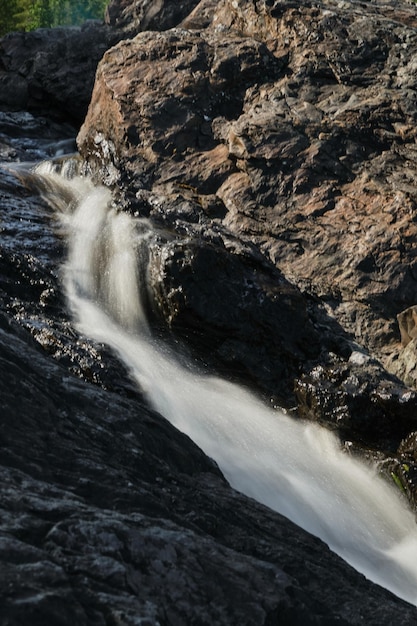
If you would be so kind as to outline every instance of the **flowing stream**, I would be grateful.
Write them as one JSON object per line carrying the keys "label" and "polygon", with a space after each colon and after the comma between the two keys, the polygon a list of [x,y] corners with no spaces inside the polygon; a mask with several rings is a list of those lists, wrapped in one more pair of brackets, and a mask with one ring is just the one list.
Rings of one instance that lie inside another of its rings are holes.
{"label": "flowing stream", "polygon": [[114,211],[109,190],[94,187],[89,181],[79,178],[68,181],[52,172],[50,166],[37,168],[49,190],[58,189],[54,202],[68,236],[69,252],[64,269],[65,287],[72,312],[83,333],[112,347],[126,364],[151,404],[180,430],[186,433],[217,463],[232,486],[286,516],[305,529],[324,540],[332,549],[365,575],[413,604],[417,604],[417,527],[413,516],[400,494],[369,467],[343,453],[332,434],[316,425],[303,423],[267,406],[244,389],[214,376],[204,375],[181,363],[171,349],[152,336],[142,306],[138,271],[141,258],[154,234],[148,222]]}

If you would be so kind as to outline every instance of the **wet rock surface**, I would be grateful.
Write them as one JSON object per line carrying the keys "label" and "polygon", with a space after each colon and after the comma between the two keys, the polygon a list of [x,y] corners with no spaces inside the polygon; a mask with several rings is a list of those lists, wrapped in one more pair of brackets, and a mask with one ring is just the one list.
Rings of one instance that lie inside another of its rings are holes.
{"label": "wet rock surface", "polygon": [[343,441],[352,440],[372,449],[395,452],[404,437],[417,427],[416,391],[399,386],[397,378],[386,374],[380,364],[362,353],[353,353],[347,363],[342,361],[328,366],[319,365],[310,372],[297,380],[295,388],[299,403],[299,412],[302,417],[314,420],[338,432]]}
{"label": "wet rock surface", "polygon": [[[397,620],[406,625],[415,623],[416,609],[369,582],[329,551],[326,546],[279,515],[230,489],[217,467],[189,439],[152,411],[131,384],[122,366],[104,348],[81,337],[68,317],[58,268],[66,249],[55,216],[35,188],[30,172],[4,162],[1,172],[0,212],[2,232],[0,258],[0,389],[1,551],[0,622],[6,626],[22,624],[40,625],[141,623],[156,624],[260,624],[281,623],[291,625],[368,624],[389,625]],[[36,124],[42,133],[43,121],[26,115],[33,138]]]}
{"label": "wet rock surface", "polygon": [[[68,317],[66,300],[61,287],[60,265],[65,257],[66,249],[63,229],[51,206],[41,196],[45,192],[30,172],[31,164],[60,155],[62,150],[74,149],[74,130],[70,126],[56,124],[42,117],[36,117],[27,112],[23,113],[0,113],[1,153],[3,162],[0,167],[1,179],[0,208],[0,275],[2,308],[22,327],[28,330],[33,339],[50,355],[61,363],[77,376],[113,389],[122,383],[123,375],[120,364],[101,346],[94,346],[76,332]],[[57,198],[56,203],[69,201],[66,197]],[[103,354],[107,354],[106,366],[102,360]]]}
{"label": "wet rock surface", "polygon": [[138,619],[148,623],[261,624],[277,622],[291,624],[361,624],[364,617],[371,624],[414,623],[416,610],[366,581],[318,542],[277,515],[230,490],[214,467],[189,440],[181,435],[137,400],[128,400],[75,380],[66,370],[45,357],[22,330],[2,318],[0,335],[2,367],[1,388],[4,414],[1,425],[2,450],[1,585],[0,616],[3,624],[102,624],[115,623],[136,624]]}
{"label": "wet rock surface", "polygon": [[[415,226],[415,8],[404,4],[370,3],[224,2],[175,3],[167,2],[110,3],[106,25],[7,36],[0,42],[2,109],[31,109],[79,125],[87,108],[97,61],[135,14],[134,31],[155,28],[116,45],[101,60],[89,111],[77,142],[89,173],[114,187],[123,208],[150,218],[162,232],[152,252],[150,299],[157,318],[196,347],[222,372],[249,382],[262,392],[339,431],[342,439],[381,461],[381,468],[415,503],[417,402],[411,377],[414,338],[402,347],[396,316],[415,304],[414,252]],[[66,248],[51,219],[51,210],[30,183],[30,176],[17,177],[1,169],[0,327],[2,486],[2,554],[0,615],[2,624],[175,624],[409,624],[416,623],[416,610],[365,580],[317,541],[276,514],[230,490],[215,465],[188,440],[150,410],[115,357],[77,332],[67,314],[58,267]],[[1,161],[31,160],[71,151],[72,130],[29,115],[4,113],[0,120]],[[89,54],[80,58],[81,42]]]}
{"label": "wet rock surface", "polygon": [[215,364],[222,363],[228,377],[232,376],[241,381],[262,381],[263,389],[272,397],[278,394],[290,403],[293,396],[293,387],[285,388],[285,384],[296,377],[300,370],[299,361],[308,353],[317,356],[320,347],[317,333],[309,319],[304,301],[299,292],[271,265],[264,262],[242,245],[238,251],[236,241],[209,236],[194,240],[172,240],[152,247],[150,263],[151,300],[155,303],[156,313],[169,323],[170,328],[198,350],[212,359]]}

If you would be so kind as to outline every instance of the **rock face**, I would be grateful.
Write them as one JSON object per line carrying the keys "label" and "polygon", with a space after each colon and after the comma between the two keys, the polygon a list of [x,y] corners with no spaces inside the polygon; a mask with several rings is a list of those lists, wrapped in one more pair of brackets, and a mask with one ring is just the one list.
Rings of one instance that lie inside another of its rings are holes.
{"label": "rock face", "polygon": [[[92,343],[77,332],[67,315],[58,269],[64,243],[54,228],[50,210],[38,193],[43,190],[31,173],[20,172],[18,178],[6,169],[1,169],[0,217],[3,232],[0,244],[0,395],[1,399],[0,514],[0,623],[5,626],[24,624],[39,626],[134,624],[240,624],[257,626],[275,623],[313,626],[374,624],[378,626],[415,625],[417,610],[368,581],[329,551],[326,546],[279,515],[230,489],[216,466],[189,439],[148,408],[139,393],[130,385],[126,372],[103,347]],[[20,130],[21,153],[14,137],[2,136],[3,159],[24,159],[24,125],[32,139],[44,133],[44,121],[23,113],[0,116],[11,134]],[[50,144],[33,156],[47,157],[66,129],[49,124]],[[55,189],[55,203],[62,201]],[[234,264],[232,270],[245,271]]]}
{"label": "rock face", "polygon": [[124,398],[70,378],[66,370],[48,359],[21,329],[0,314],[0,326],[2,418],[1,423],[2,457],[0,622],[6,626],[22,623],[53,626],[122,623],[133,626],[139,619],[149,624],[240,624],[255,625],[275,623],[317,625],[362,623],[391,626],[397,620],[405,626],[415,624],[416,610],[367,581],[328,551],[327,547],[274,513],[230,490],[211,462],[187,439],[143,406],[139,398]]}
{"label": "rock face", "polygon": [[[226,0],[197,6],[192,15],[205,16],[206,28],[196,28],[199,18],[183,20],[183,27],[160,32],[145,32],[108,50],[100,63],[88,115],[78,137],[79,148],[91,173],[121,191],[121,202],[169,230],[176,243],[162,241],[150,288],[157,312],[175,329],[194,328],[187,338],[198,343],[197,327],[219,368],[232,366],[266,393],[291,406],[298,404],[300,413],[339,428],[344,439],[395,450],[402,436],[416,429],[417,396],[397,379],[397,373],[409,384],[396,316],[416,302],[415,256],[416,160],[415,53],[417,45],[415,8],[404,5],[350,3],[342,6],[330,0],[317,4]],[[271,316],[270,279],[287,287],[274,293],[275,325],[262,321]],[[245,297],[247,281],[255,313],[249,320]],[[229,270],[242,260],[250,275]],[[259,344],[271,347],[261,353],[262,368],[255,360]],[[360,407],[365,417],[360,423],[351,415]],[[211,261],[200,262],[204,254],[215,262],[210,276]],[[337,421],[332,414],[351,416]]]}
{"label": "rock face", "polygon": [[187,17],[194,7],[198,4],[198,0],[184,0],[180,3],[173,0],[159,0],[156,2],[153,0],[110,0],[106,10],[106,23],[117,28],[122,30],[126,38],[135,35],[140,31],[149,30],[153,31],[165,30],[178,25],[183,19]]}
{"label": "rock face", "polygon": [[[395,315],[415,301],[416,285],[413,270],[415,259],[413,240],[414,234],[415,184],[412,165],[415,161],[414,52],[416,42],[414,9],[399,11],[398,17],[372,5],[368,12],[354,4],[338,10],[331,2],[315,7],[297,7],[271,3],[261,18],[255,19],[253,2],[242,2],[235,5],[226,2],[218,8],[217,22],[263,40],[276,57],[286,60],[285,75],[281,80],[266,84],[245,101],[243,114],[233,124],[233,131],[239,141],[238,157],[245,162],[246,186],[241,179],[240,192],[244,199],[255,198],[260,206],[254,221],[273,225],[273,238],[260,242],[263,250],[297,284],[323,299],[341,324],[362,344],[382,359],[393,351],[398,338]],[[238,188],[228,185],[224,199],[230,209],[228,223],[243,231],[250,225],[240,221]],[[257,144],[262,147],[264,154],[258,156]]]}
{"label": "rock face", "polygon": [[269,2],[260,7],[249,1],[218,3],[211,30],[195,31],[173,30],[162,33],[144,33],[111,49],[101,61],[90,111],[78,140],[81,152],[99,165],[113,161],[130,190],[146,189],[159,194],[171,194],[173,205],[177,200],[174,190],[209,204],[213,194],[224,203],[223,226],[256,245],[299,288],[322,301],[352,338],[382,359],[398,348],[397,313],[413,304],[416,297],[414,239],[415,184],[412,165],[415,160],[415,109],[414,90],[415,10],[403,6],[395,20],[387,7],[366,9],[353,4],[339,9],[329,1],[314,6]]}
{"label": "rock face", "polygon": [[[200,352],[202,348],[207,357],[215,355],[227,368],[228,375],[249,381],[262,380],[264,387],[272,395],[280,393],[280,397],[292,399],[292,387],[285,388],[285,384],[296,377],[299,371],[299,362],[310,350],[310,355],[318,354],[319,343],[316,332],[308,317],[305,304],[299,292],[272,266],[261,262],[243,246],[238,251],[235,241],[202,237],[200,241],[188,238],[160,243],[152,250],[149,276],[152,285],[151,298],[157,305],[157,312],[167,319],[172,329]],[[248,341],[252,350],[248,355]]]}
{"label": "rock face", "polygon": [[[87,170],[114,188],[124,209],[149,217],[159,230],[159,239],[150,252],[149,299],[156,319],[204,351],[211,364],[294,407],[300,415],[325,423],[379,459],[415,503],[417,490],[416,394],[385,368],[402,374],[412,358],[415,339],[408,323],[409,343],[402,348],[395,316],[415,305],[414,264],[415,63],[417,10],[393,4],[265,2],[250,0],[187,2],[114,2],[109,5],[107,26],[11,35],[0,41],[2,108],[30,108],[77,124],[85,113],[97,61],[105,49],[125,35],[152,28],[111,48],[101,61],[87,118],[77,140]],[[313,538],[280,516],[231,490],[215,465],[189,440],[149,409],[114,356],[79,334],[69,319],[57,269],[65,246],[51,226],[50,214],[30,173],[18,179],[5,169],[0,179],[0,274],[1,514],[0,622],[5,625],[213,624],[354,625],[415,625],[417,610],[366,580]],[[0,115],[0,148],[3,161],[46,158],[72,133],[25,113]]]}
{"label": "rock face", "polygon": [[28,110],[72,123],[77,127],[83,121],[91,96],[95,73],[98,62],[106,50],[120,39],[120,35],[114,30],[98,22],[91,21],[80,27],[63,27],[51,29],[42,29],[27,33],[21,32],[8,34],[0,40],[0,109],[4,111]]}

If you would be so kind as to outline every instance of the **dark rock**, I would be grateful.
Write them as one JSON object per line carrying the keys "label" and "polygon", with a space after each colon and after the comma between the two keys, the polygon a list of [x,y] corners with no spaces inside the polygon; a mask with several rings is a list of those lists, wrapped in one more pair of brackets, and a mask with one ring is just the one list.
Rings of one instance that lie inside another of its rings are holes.
{"label": "dark rock", "polygon": [[390,457],[380,459],[378,463],[381,472],[391,479],[398,488],[412,505],[417,513],[417,432],[412,432],[401,442],[395,454]]}
{"label": "dark rock", "polygon": [[[2,593],[0,614],[2,623],[11,625],[28,620],[32,624],[103,624],[122,620],[129,625],[141,621],[176,623],[258,624],[276,622],[292,624],[358,624],[363,622],[387,625],[398,619],[405,625],[414,623],[416,610],[371,584],[327,550],[321,542],[307,535],[279,516],[230,490],[215,467],[190,441],[149,410],[137,394],[107,392],[71,377],[64,361],[51,361],[40,344],[31,340],[26,320],[32,316],[39,325],[41,308],[49,298],[40,288],[60,290],[54,270],[61,248],[50,244],[52,233],[47,227],[47,214],[41,202],[34,203],[32,188],[16,185],[5,175],[4,182],[23,203],[9,215],[10,231],[4,240],[4,269],[1,298],[0,334],[2,418],[1,422],[2,464]],[[52,338],[57,325],[73,340],[77,335],[69,323],[64,323],[58,292],[54,307],[48,310],[48,328]],[[46,244],[31,237],[30,222],[37,213]],[[24,199],[32,208],[24,221]],[[19,317],[12,306],[18,299],[21,303]],[[42,263],[30,251],[34,248],[41,254]],[[19,254],[19,240],[28,246]],[[15,266],[20,275],[10,282]]]}
{"label": "dark rock", "polygon": [[228,488],[217,469],[188,439],[144,406],[139,397],[130,400],[75,379],[47,357],[22,329],[1,313],[0,321],[1,463],[1,591],[0,616],[2,624],[104,624],[122,619],[125,624],[136,624],[139,617],[150,624],[165,623],[267,624],[271,623],[324,625],[364,623],[390,626],[396,618],[405,626],[415,623],[416,609],[369,582],[328,551],[325,545],[274,513]]}
{"label": "dark rock", "polygon": [[295,388],[300,416],[314,420],[338,432],[343,441],[353,441],[364,446],[395,453],[402,439],[417,427],[417,395],[415,391],[405,388],[398,379],[388,374],[377,361],[372,361],[365,353],[353,352],[348,362],[337,362],[327,366],[320,365],[296,381]]}
{"label": "dark rock", "polygon": [[77,126],[83,121],[90,101],[94,78],[98,62],[106,50],[120,39],[120,35],[114,30],[99,22],[91,21],[86,23],[81,27],[59,27],[52,29],[41,29],[36,31],[11,33],[0,39],[0,109],[4,111],[30,111],[47,115],[52,118],[71,122]]}
{"label": "dark rock", "polygon": [[[76,146],[75,142],[76,130],[73,125],[66,123],[57,123],[50,119],[40,116],[35,116],[26,111],[14,112],[0,112],[0,154],[1,162],[21,163],[34,162],[76,152]],[[13,181],[11,187],[14,194],[13,186],[17,183]]]}
{"label": "dark rock", "polygon": [[[156,623],[177,624],[279,624],[316,626],[369,624],[388,626],[397,621],[405,626],[416,622],[416,609],[365,579],[328,550],[326,546],[279,515],[230,489],[217,467],[191,441],[148,407],[139,393],[125,383],[125,371],[102,347],[83,339],[85,354],[95,358],[114,379],[112,389],[105,390],[99,376],[92,385],[80,366],[77,372],[84,380],[71,374],[74,361],[81,364],[78,333],[66,317],[58,270],[64,242],[56,238],[50,211],[35,190],[32,174],[20,170],[20,182],[5,169],[1,178],[1,214],[2,231],[0,282],[0,446],[0,520],[0,624],[49,626]],[[74,359],[72,364],[48,349],[57,338],[68,347],[72,342]],[[43,324],[51,339],[43,343],[35,330]]]}
{"label": "dark rock", "polygon": [[200,0],[184,0],[179,3],[174,0],[138,0],[110,0],[106,10],[106,23],[123,31],[125,38],[133,36],[142,31],[149,30],[167,30],[176,26],[194,9]]}
{"label": "dark rock", "polygon": [[188,343],[214,358],[217,366],[220,362],[227,373],[261,387],[270,395],[278,396],[282,402],[291,403],[293,389],[285,386],[298,375],[300,361],[317,356],[320,348],[318,334],[309,320],[304,300],[300,293],[272,266],[248,247],[243,247],[234,241],[202,235],[199,239],[185,238],[180,241],[175,239],[154,247],[151,252],[149,277],[154,305],[161,316],[177,334],[187,338]]}
{"label": "dark rock", "polygon": [[[257,365],[252,343],[268,363],[257,379],[262,389],[289,390],[295,381],[302,411],[366,445],[394,452],[391,459],[374,450],[410,499],[415,498],[415,396],[380,365],[400,352],[395,315],[415,303],[414,253],[415,227],[415,31],[417,15],[415,7],[381,3],[361,4],[231,1],[201,3],[189,28],[213,24],[203,32],[177,29],[162,33],[144,33],[109,50],[100,65],[91,105],[78,141],[88,170],[117,188],[126,208],[148,216],[164,231],[154,256],[152,288],[164,319],[190,339],[201,322],[206,333],[198,341],[212,344],[219,357],[253,375]],[[281,517],[230,489],[217,468],[191,441],[154,413],[128,381],[124,368],[103,348],[80,336],[67,318],[56,268],[63,249],[48,227],[47,208],[34,193],[29,178],[17,186],[5,172],[0,279],[1,508],[2,553],[0,623],[51,624],[181,623],[322,625],[341,624],[415,625],[417,610],[364,579],[313,538]],[[31,56],[20,57],[15,46],[26,40],[23,34],[7,37],[3,77],[5,107],[14,91],[14,104],[80,120],[90,86],[75,99],[63,76],[32,73]],[[165,4],[134,4],[149,19]],[[223,300],[243,312],[239,319],[222,311]],[[19,148],[6,142],[2,149],[9,160]],[[7,214],[13,193],[20,202]],[[225,335],[233,332],[230,351]],[[64,88],[61,98],[51,84]]]}
{"label": "dark rock", "polygon": [[124,0],[113,0],[107,7],[105,23],[99,20],[89,20],[79,27],[58,27],[27,32],[12,32],[0,39],[0,111],[29,111],[62,121],[67,121],[79,127],[85,117],[91,97],[97,65],[103,54],[120,40],[147,29],[164,30],[180,23],[198,4],[198,0],[187,0],[180,3],[169,0],[158,2],[147,0],[132,2]]}

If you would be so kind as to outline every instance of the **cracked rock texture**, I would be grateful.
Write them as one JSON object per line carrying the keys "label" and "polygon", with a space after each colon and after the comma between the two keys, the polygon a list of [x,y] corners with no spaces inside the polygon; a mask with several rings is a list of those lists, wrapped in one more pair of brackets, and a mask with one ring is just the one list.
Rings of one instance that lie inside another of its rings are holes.
{"label": "cracked rock texture", "polygon": [[[3,626],[92,626],[152,624],[248,624],[278,624],[316,626],[366,624],[389,626],[397,621],[405,626],[415,624],[417,609],[368,581],[327,549],[325,545],[279,515],[230,489],[217,467],[193,443],[152,410],[132,386],[122,365],[102,347],[80,335],[68,318],[58,269],[66,245],[32,175],[1,169],[0,213],[2,233],[0,248],[0,474],[0,621]],[[14,122],[22,137],[26,123],[30,137],[21,141],[32,150],[36,127],[43,139],[45,121],[24,113],[2,117],[11,134]],[[2,135],[4,159],[18,160],[25,155],[14,139]],[[66,129],[49,124],[49,143],[35,154],[45,158]]]}
{"label": "cracked rock texture", "polygon": [[[85,170],[113,188],[121,208],[149,217],[161,233],[150,251],[149,303],[156,324],[169,329],[226,375],[253,385],[257,391],[337,430],[357,450],[381,460],[384,470],[402,483],[411,502],[417,501],[417,396],[412,387],[416,359],[412,307],[416,305],[415,233],[416,8],[399,2],[320,2],[233,0],[191,2],[114,0],[109,4],[105,24],[94,23],[78,29],[11,34],[0,41],[0,149],[3,162],[35,160],[67,151],[73,139],[70,125],[55,127],[50,118],[78,127],[91,104],[77,140]],[[416,609],[366,580],[328,550],[326,546],[280,516],[231,490],[215,465],[190,441],[149,408],[114,355],[76,332],[67,312],[58,269],[66,247],[30,175],[14,175],[4,168],[0,181],[0,376],[1,516],[0,623],[9,626],[237,624],[303,626],[416,624]],[[33,118],[26,109],[49,117]],[[400,334],[396,316],[407,328]]]}
{"label": "cracked rock texture", "polygon": [[[166,230],[150,288],[156,313],[191,344],[204,350],[220,370],[226,370],[303,415],[338,429],[343,440],[395,455],[400,440],[416,429],[417,403],[414,388],[416,362],[414,342],[403,348],[396,316],[415,305],[417,297],[415,240],[416,236],[416,8],[403,3],[322,1],[318,3],[242,0],[200,3],[178,27],[142,32],[110,49],[100,62],[88,114],[76,141],[90,173],[115,189],[124,208],[147,216]],[[146,7],[147,3],[132,3],[131,8]]]}

